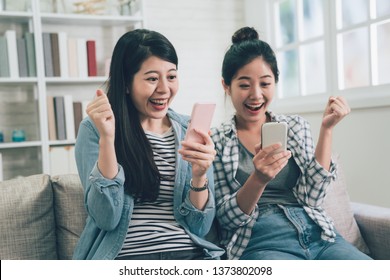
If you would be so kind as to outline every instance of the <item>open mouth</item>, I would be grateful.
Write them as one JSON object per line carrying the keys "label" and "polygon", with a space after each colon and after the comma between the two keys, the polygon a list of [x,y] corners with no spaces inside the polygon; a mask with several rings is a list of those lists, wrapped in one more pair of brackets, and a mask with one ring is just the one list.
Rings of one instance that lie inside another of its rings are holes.
{"label": "open mouth", "polygon": [[162,106],[166,104],[167,102],[167,100],[165,99],[150,99],[149,101],[154,105],[158,106]]}
{"label": "open mouth", "polygon": [[244,104],[245,107],[251,111],[256,112],[254,111],[258,111],[263,107],[264,103],[260,104]]}

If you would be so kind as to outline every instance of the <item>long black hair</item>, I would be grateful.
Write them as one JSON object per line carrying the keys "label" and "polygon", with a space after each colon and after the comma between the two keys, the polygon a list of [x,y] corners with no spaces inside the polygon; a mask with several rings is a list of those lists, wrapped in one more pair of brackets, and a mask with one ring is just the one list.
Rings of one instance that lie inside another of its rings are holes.
{"label": "long black hair", "polygon": [[138,201],[154,201],[158,195],[161,177],[157,167],[154,161],[152,149],[141,125],[139,114],[131,98],[131,93],[134,76],[140,69],[143,62],[151,56],[155,56],[172,63],[178,66],[178,59],[175,49],[168,39],[161,34],[157,32],[144,29],[138,29],[125,33],[118,41],[113,51],[110,68],[110,72],[107,87],[107,95],[115,117],[115,149],[118,162],[123,167],[125,175],[125,192],[131,195]]}
{"label": "long black hair", "polygon": [[279,78],[279,72],[276,59],[275,54],[269,44],[259,39],[259,35],[255,29],[250,27],[243,27],[236,31],[232,37],[232,45],[225,54],[222,66],[222,76],[226,85],[231,85],[231,82],[238,70],[249,63],[254,59],[261,56],[267,64],[268,63],[275,78],[275,83],[277,83]]}

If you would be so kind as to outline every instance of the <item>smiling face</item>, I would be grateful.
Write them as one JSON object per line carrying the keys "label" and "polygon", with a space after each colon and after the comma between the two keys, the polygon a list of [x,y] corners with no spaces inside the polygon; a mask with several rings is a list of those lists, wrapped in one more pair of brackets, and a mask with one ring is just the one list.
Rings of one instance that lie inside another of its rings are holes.
{"label": "smiling face", "polygon": [[166,116],[168,108],[172,101],[178,90],[177,68],[175,64],[163,60],[155,56],[151,56],[143,62],[139,71],[134,76],[132,87],[131,96],[134,104],[140,115],[141,124],[145,129],[153,131],[150,126],[153,124],[161,124]]}
{"label": "smiling face", "polygon": [[238,70],[236,74],[233,78],[230,87],[223,82],[223,84],[225,91],[231,98],[236,111],[236,119],[238,125],[250,125],[250,123],[263,123],[267,120],[265,114],[274,96],[275,88],[275,78],[269,65],[264,61],[262,57],[258,57]]}

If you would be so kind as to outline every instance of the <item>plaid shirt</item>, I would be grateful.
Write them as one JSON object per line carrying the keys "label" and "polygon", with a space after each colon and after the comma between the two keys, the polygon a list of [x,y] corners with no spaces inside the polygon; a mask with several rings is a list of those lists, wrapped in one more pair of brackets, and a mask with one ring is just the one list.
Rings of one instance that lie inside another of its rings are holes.
{"label": "plaid shirt", "polygon": [[[217,218],[220,225],[221,233],[221,245],[225,247],[228,259],[239,259],[246,247],[251,236],[251,231],[258,216],[258,210],[257,205],[252,213],[248,215],[239,208],[236,197],[237,193],[241,186],[235,178],[239,163],[239,143],[234,116],[231,120],[224,123],[218,128],[212,128],[212,138],[215,144],[217,154],[213,164],[214,168],[215,190],[217,205]],[[301,173],[296,185],[293,189],[294,196],[307,213],[322,229],[322,239],[333,242],[336,235],[335,232],[333,222],[325,212],[321,206],[326,195],[330,182],[336,178],[336,167],[333,161],[331,163],[330,171],[325,170],[315,159],[314,154],[314,146],[311,134],[309,123],[301,117],[296,115],[292,116],[276,115],[269,112],[272,122],[286,122],[288,125],[288,137],[287,146],[300,169]]]}

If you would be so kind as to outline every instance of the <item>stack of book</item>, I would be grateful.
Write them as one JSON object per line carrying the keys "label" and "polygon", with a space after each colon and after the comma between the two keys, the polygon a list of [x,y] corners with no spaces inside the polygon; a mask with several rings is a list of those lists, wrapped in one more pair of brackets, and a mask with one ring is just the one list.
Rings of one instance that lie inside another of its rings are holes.
{"label": "stack of book", "polygon": [[89,40],[82,38],[68,38],[67,33],[63,32],[56,33],[42,33],[44,56],[45,73],[46,77],[62,77],[66,78],[71,77],[78,77],[82,78],[87,77],[97,76],[96,49],[96,45],[95,40]]}
{"label": "stack of book", "polygon": [[47,103],[49,135],[49,140],[53,141],[58,140],[71,140],[71,141],[76,139],[80,123],[82,119],[86,117],[86,107],[89,101],[73,101],[73,97],[70,95],[66,95],[62,96],[47,96]]}
{"label": "stack of book", "polygon": [[15,30],[7,30],[0,38],[0,77],[18,78],[21,77],[36,77],[36,59],[35,54],[34,33],[26,32],[22,38],[17,38]]}

